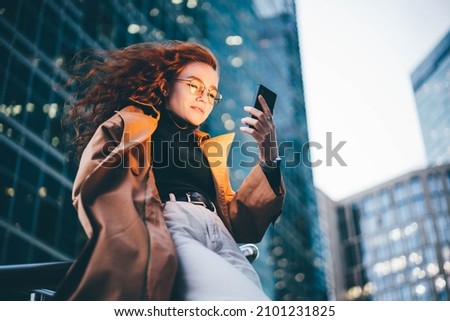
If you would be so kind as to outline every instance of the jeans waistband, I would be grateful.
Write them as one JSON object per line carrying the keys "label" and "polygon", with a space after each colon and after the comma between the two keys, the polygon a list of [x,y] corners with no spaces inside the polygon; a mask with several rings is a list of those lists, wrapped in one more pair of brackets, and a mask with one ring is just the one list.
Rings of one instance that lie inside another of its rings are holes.
{"label": "jeans waistband", "polygon": [[[180,201],[187,202],[191,203],[195,205],[199,205],[204,207],[213,212],[214,212],[215,208],[213,202],[209,200],[209,198],[197,192],[188,192],[184,193],[170,193],[174,195],[176,201]],[[169,195],[163,195],[161,198],[164,203],[171,200]]]}

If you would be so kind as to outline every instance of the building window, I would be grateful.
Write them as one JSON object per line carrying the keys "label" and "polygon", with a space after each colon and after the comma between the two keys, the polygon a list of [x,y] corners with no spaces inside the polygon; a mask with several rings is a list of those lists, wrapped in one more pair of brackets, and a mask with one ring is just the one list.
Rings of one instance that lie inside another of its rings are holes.
{"label": "building window", "polygon": [[337,208],[338,224],[339,230],[340,240],[343,241],[348,239],[348,231],[345,213],[345,208],[343,207],[339,207]]}

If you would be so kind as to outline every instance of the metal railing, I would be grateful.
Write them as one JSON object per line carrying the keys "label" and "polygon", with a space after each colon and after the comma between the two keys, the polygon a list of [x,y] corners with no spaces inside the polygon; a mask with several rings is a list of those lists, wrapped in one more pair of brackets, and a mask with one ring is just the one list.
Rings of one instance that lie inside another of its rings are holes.
{"label": "metal railing", "polygon": [[[42,301],[51,300],[59,284],[62,280],[71,265],[74,261],[61,261],[59,262],[33,263],[29,264],[4,265],[0,267],[0,300],[29,301]],[[239,247],[250,263],[257,259],[259,255],[259,251],[257,246],[253,244],[244,244]]]}
{"label": "metal railing", "polygon": [[57,262],[35,263],[27,264],[8,265],[0,266],[0,300],[28,300],[33,301],[46,300],[50,298],[54,295],[56,288],[63,278],[73,261],[63,261]]}

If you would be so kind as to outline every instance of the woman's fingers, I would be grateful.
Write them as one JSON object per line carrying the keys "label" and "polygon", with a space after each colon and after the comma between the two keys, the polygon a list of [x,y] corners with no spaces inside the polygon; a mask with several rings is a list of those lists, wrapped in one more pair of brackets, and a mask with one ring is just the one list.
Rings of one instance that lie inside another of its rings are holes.
{"label": "woman's fingers", "polygon": [[258,143],[260,158],[264,160],[272,160],[278,155],[275,128],[270,110],[266,102],[260,94],[258,98],[263,110],[262,112],[256,108],[249,106],[245,106],[243,109],[253,117],[245,117],[241,119],[241,122],[248,126],[244,127],[240,127],[240,130],[252,136],[256,141]]}
{"label": "woman's fingers", "polygon": [[[265,108],[267,109],[268,115],[267,115],[263,112],[251,106],[246,106],[245,105],[244,110],[254,117],[253,119],[259,121],[260,124],[265,128],[270,129],[269,127],[273,124],[269,109],[265,103],[264,101],[264,104],[260,104]],[[252,123],[248,123],[248,125],[250,125],[254,126],[254,125],[253,121]]]}
{"label": "woman's fingers", "polygon": [[264,140],[264,136],[258,131],[253,128],[245,126],[246,127],[242,126],[244,127],[240,127],[240,130],[252,136],[257,142],[261,142]]}
{"label": "woman's fingers", "polygon": [[263,109],[263,113],[265,117],[271,117],[272,115],[272,114],[263,96],[259,94],[258,99]]}

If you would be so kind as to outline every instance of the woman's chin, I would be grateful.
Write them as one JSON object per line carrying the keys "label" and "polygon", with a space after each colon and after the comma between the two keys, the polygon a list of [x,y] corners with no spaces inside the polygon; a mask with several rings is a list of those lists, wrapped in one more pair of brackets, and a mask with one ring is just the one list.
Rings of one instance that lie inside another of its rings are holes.
{"label": "woman's chin", "polygon": [[202,119],[198,119],[197,118],[193,119],[188,119],[187,121],[194,126],[199,126],[206,120]]}

